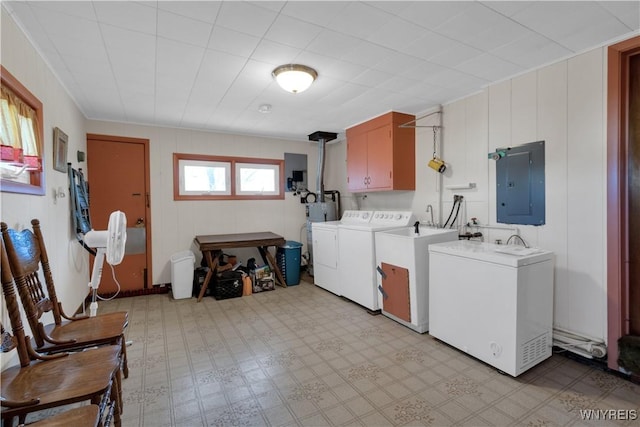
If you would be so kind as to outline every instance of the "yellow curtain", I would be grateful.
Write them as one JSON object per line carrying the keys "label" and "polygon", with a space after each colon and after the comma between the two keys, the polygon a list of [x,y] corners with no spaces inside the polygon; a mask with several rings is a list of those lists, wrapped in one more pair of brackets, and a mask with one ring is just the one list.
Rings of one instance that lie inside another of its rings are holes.
{"label": "yellow curtain", "polygon": [[12,146],[16,148],[23,148],[23,155],[39,156],[39,145],[37,140],[38,130],[38,122],[36,118],[36,111],[24,102],[10,90],[2,85],[1,89],[0,106],[1,117],[0,120],[0,142],[4,145]]}

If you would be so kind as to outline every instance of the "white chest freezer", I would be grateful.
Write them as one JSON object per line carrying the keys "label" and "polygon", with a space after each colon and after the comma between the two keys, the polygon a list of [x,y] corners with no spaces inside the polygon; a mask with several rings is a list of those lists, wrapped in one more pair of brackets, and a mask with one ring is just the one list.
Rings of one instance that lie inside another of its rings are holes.
{"label": "white chest freezer", "polygon": [[553,315],[553,254],[546,250],[462,240],[429,245],[429,334],[515,377],[551,356]]}

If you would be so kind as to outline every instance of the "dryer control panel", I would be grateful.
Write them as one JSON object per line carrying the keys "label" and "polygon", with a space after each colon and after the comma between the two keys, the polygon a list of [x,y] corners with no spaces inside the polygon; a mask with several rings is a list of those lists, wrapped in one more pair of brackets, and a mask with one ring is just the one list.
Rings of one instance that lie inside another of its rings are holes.
{"label": "dryer control panel", "polygon": [[396,226],[400,227],[413,225],[415,221],[415,217],[411,211],[377,211],[374,212],[371,220],[371,224],[379,225],[383,225]]}
{"label": "dryer control panel", "polygon": [[370,223],[374,213],[373,211],[363,210],[345,210],[341,219],[342,224],[358,224],[365,225]]}

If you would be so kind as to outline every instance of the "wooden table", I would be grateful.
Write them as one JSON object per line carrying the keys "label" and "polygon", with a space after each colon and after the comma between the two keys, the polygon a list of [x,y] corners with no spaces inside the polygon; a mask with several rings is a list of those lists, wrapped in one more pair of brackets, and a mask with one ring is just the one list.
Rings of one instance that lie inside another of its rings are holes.
{"label": "wooden table", "polygon": [[256,247],[258,250],[265,264],[269,265],[276,275],[276,283],[280,282],[280,286],[287,287],[286,283],[279,268],[273,256],[268,250],[269,246],[281,246],[285,244],[285,238],[271,232],[256,232],[254,233],[244,233],[213,235],[200,235],[195,237],[195,241],[199,245],[199,249],[203,254],[209,268],[206,275],[198,296],[198,302],[201,301],[218,264],[219,255],[221,254],[223,249],[249,247]]}

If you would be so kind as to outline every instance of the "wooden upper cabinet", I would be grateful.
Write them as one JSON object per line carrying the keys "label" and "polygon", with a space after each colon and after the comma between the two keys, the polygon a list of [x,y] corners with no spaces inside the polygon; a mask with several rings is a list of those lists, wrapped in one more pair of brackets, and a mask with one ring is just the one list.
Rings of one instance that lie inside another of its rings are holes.
{"label": "wooden upper cabinet", "polygon": [[400,128],[399,125],[415,120],[415,116],[396,112],[390,112],[346,130],[347,142],[347,187],[350,192],[401,190],[415,190],[415,128]]}

